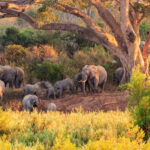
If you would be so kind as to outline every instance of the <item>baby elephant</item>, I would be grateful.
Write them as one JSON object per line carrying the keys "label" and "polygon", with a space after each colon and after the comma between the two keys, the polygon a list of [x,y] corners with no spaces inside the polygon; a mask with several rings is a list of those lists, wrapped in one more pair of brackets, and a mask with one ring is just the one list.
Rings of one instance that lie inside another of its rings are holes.
{"label": "baby elephant", "polygon": [[46,96],[49,100],[49,98],[53,98],[56,99],[56,97],[54,87],[50,87],[46,89]]}
{"label": "baby elephant", "polygon": [[73,83],[71,79],[70,78],[66,78],[66,79],[59,81],[58,81],[54,84],[54,88],[56,93],[59,93],[59,98],[61,98],[63,93],[63,91],[68,89],[69,90],[73,93]]}
{"label": "baby elephant", "polygon": [[26,111],[32,112],[34,110],[32,109],[38,106],[38,101],[39,103],[38,97],[36,95],[32,95],[31,94],[27,95],[23,98],[22,103],[23,106]]}
{"label": "baby elephant", "polygon": [[49,103],[46,108],[47,111],[56,111],[56,105],[53,103]]}
{"label": "baby elephant", "polygon": [[39,87],[40,89],[40,84],[41,84],[39,81],[38,83],[31,85],[33,84],[27,84],[24,86],[23,93],[24,96],[28,94],[32,94],[37,95],[38,91]]}

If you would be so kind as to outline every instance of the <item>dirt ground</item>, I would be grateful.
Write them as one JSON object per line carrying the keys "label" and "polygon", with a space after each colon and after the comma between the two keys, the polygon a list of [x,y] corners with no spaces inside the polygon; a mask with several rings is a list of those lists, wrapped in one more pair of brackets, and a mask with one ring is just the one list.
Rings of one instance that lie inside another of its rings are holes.
{"label": "dirt ground", "polygon": [[[48,100],[44,99],[44,95],[42,92],[39,97],[40,101],[38,108],[39,111],[45,111],[46,109],[46,105],[51,102],[56,104],[58,112],[59,111],[66,112],[70,112],[74,110],[76,109],[74,108],[80,108],[80,107],[85,111],[95,111],[104,110],[102,111],[118,110],[125,111],[127,104],[128,100],[127,99],[128,93],[125,91],[114,91],[106,90],[106,91],[102,93],[88,94],[85,96],[84,97],[83,93],[73,94],[64,94],[62,98],[60,99],[50,99]],[[13,110],[17,110],[21,111],[23,110],[21,102],[22,98],[22,92],[20,91],[14,91],[10,90],[12,91],[7,91],[7,92],[4,96],[3,102],[1,104],[4,109],[8,109],[9,108]]]}

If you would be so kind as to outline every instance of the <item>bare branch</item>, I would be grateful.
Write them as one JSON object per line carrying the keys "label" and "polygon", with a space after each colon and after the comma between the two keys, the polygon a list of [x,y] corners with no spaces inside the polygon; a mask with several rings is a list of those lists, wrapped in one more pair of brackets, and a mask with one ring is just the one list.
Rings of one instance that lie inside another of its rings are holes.
{"label": "bare branch", "polygon": [[2,14],[4,15],[0,15],[0,19],[3,18],[15,17],[13,15],[9,14]]}

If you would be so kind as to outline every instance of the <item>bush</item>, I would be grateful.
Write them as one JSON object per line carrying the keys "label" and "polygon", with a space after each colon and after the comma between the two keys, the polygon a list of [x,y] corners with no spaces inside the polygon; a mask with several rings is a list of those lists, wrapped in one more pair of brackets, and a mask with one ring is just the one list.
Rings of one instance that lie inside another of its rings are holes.
{"label": "bush", "polygon": [[37,64],[35,68],[37,69],[33,70],[33,72],[32,72],[37,79],[42,80],[47,80],[52,82],[62,79],[62,69],[61,65],[57,64],[54,64],[47,61],[42,62],[44,63],[38,64]]}
{"label": "bush", "polygon": [[41,45],[39,47],[35,46],[30,48],[29,47],[30,51],[29,55],[30,59],[44,60],[42,59],[46,58],[52,58],[56,57],[54,58],[58,57],[58,53],[56,51],[52,46],[46,45]]}
{"label": "bush", "polygon": [[27,50],[23,47],[20,45],[11,45],[7,46],[4,53],[4,57],[8,63],[9,64],[11,64],[15,66],[23,66],[25,62],[27,54]]}
{"label": "bush", "polygon": [[18,40],[18,36],[19,30],[15,27],[8,27],[5,32],[5,35],[2,36],[2,44],[3,46],[13,44],[17,44]]}
{"label": "bush", "polygon": [[146,75],[142,73],[141,73],[139,68],[135,68],[137,69],[133,70],[130,83],[124,85],[121,87],[127,87],[127,88],[130,92],[129,102],[128,105],[129,110],[131,113],[131,114],[135,120],[135,125],[137,125],[139,126],[144,130],[146,135],[145,139],[148,139],[150,136],[150,77],[146,78]]}
{"label": "bush", "polygon": [[144,42],[147,38],[147,34],[148,35],[147,33],[149,32],[149,25],[145,22],[147,21],[143,21],[141,25],[140,26],[140,32],[141,38]]}

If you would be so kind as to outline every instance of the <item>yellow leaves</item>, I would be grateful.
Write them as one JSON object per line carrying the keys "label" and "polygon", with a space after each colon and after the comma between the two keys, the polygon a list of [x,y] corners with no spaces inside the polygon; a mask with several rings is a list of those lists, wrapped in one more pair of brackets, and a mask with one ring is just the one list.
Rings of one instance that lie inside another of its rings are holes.
{"label": "yellow leaves", "polygon": [[12,150],[12,147],[10,142],[4,139],[5,140],[0,139],[0,150]]}
{"label": "yellow leaves", "polygon": [[[18,112],[8,111],[6,112],[0,111],[0,127],[8,131],[7,134],[2,135],[0,141],[0,150],[2,146],[7,150],[11,149],[13,146],[13,150],[44,150],[45,146],[40,140],[42,137],[46,142],[46,137],[49,138],[48,141],[54,136],[55,137],[52,142],[51,149],[54,150],[115,150],[135,150],[139,149],[144,150],[148,150],[150,147],[150,141],[146,145],[143,141],[144,133],[138,126],[134,126],[128,112],[110,112],[106,113],[102,112],[94,112],[86,113],[78,109],[78,111],[67,114],[62,113],[58,112],[49,112],[45,113],[43,112],[39,113],[35,110],[31,114],[27,112]],[[40,135],[38,140],[35,141],[30,147],[24,143],[22,144],[21,142],[25,137],[26,141],[30,139],[37,138],[38,134]],[[17,137],[18,133],[21,137],[19,140]],[[4,123],[8,123],[6,128]],[[7,117],[9,121],[5,122]],[[15,143],[10,143],[15,140]],[[49,132],[51,134],[46,134]],[[79,145],[76,144],[79,142]],[[31,136],[29,139],[29,135]]]}

